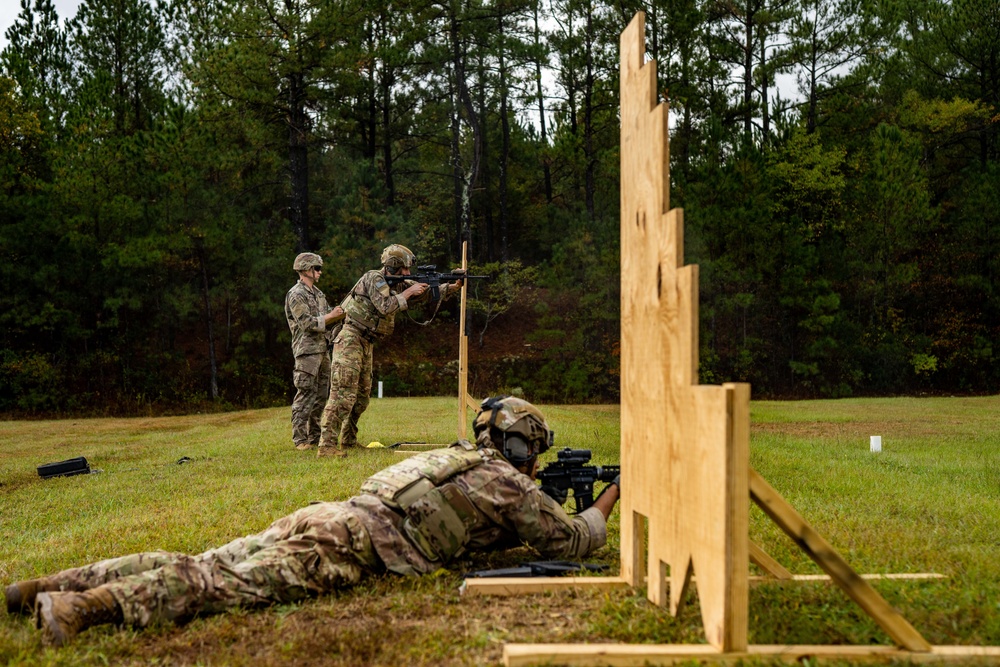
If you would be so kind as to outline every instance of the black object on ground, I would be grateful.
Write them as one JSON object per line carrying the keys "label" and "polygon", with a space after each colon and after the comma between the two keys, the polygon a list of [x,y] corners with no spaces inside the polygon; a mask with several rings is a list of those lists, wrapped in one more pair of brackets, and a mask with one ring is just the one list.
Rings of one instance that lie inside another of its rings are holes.
{"label": "black object on ground", "polygon": [[91,474],[91,469],[85,457],[78,457],[62,461],[44,464],[37,467],[38,474],[41,478],[45,479],[62,476],[69,476],[81,474]]}

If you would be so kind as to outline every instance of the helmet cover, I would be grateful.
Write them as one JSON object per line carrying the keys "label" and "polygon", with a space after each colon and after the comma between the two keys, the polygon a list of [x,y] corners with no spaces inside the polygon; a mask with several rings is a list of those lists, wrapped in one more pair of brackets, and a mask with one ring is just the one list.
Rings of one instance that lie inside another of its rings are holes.
{"label": "helmet cover", "polygon": [[415,255],[406,247],[399,244],[392,244],[385,248],[381,256],[381,263],[388,268],[409,268],[415,263],[416,259]]}
{"label": "helmet cover", "polygon": [[314,267],[323,267],[323,259],[317,254],[309,252],[305,252],[297,255],[293,263],[293,270],[297,271],[306,271],[310,270]]}
{"label": "helmet cover", "polygon": [[554,433],[548,426],[542,413],[534,406],[525,400],[509,396],[484,399],[472,425],[479,445],[484,446],[491,444],[499,450],[513,465],[521,464],[548,450],[552,444]]}

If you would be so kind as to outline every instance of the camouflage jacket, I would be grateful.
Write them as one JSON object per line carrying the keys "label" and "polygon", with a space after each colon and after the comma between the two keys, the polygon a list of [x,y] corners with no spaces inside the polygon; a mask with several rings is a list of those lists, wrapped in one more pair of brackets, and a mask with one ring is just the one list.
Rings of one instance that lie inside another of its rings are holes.
{"label": "camouflage jacket", "polygon": [[[418,296],[407,299],[402,294],[414,281],[403,281],[392,286],[386,281],[384,270],[369,270],[364,274],[341,304],[346,314],[345,324],[354,327],[371,336],[384,337],[392,333],[397,312],[407,310],[411,303],[419,303],[427,300],[430,296],[429,290]],[[450,285],[441,285],[441,300],[449,298],[459,291]]]}
{"label": "camouflage jacket", "polygon": [[286,294],[284,309],[288,325],[292,335],[291,347],[295,357],[324,353],[328,350],[328,331],[325,324],[325,315],[331,310],[323,292],[314,286],[309,287],[299,279]]}
{"label": "camouflage jacket", "polygon": [[[461,491],[461,497],[471,505],[468,538],[463,550],[488,551],[528,545],[547,558],[580,559],[606,543],[606,526],[603,514],[593,507],[573,517],[568,516],[564,509],[541,490],[531,478],[517,470],[495,450],[482,450],[483,461],[471,468],[457,473],[446,480]],[[366,493],[347,501],[357,512],[368,531],[374,548],[388,570],[405,575],[430,573],[441,567],[445,563],[429,559],[415,543],[404,525],[408,516],[398,508],[393,508],[377,495]]]}

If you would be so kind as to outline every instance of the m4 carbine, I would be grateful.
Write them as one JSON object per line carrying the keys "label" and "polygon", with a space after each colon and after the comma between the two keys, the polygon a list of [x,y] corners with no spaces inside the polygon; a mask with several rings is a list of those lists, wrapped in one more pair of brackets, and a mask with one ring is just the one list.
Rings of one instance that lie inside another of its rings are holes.
{"label": "m4 carbine", "polygon": [[537,473],[537,478],[541,483],[541,490],[561,505],[566,502],[569,490],[573,491],[577,513],[584,511],[593,504],[593,485],[595,481],[612,482],[620,473],[620,466],[594,466],[588,465],[592,455],[590,450],[565,448],[557,452],[557,461],[548,465]]}
{"label": "m4 carbine", "polygon": [[428,284],[431,293],[430,302],[440,301],[440,286],[442,282],[446,283],[458,280],[481,279],[490,279],[490,275],[470,275],[462,271],[447,273],[438,273],[436,265],[425,265],[417,267],[416,273],[407,276],[401,275],[387,275],[386,280],[391,286],[401,282],[410,281]]}

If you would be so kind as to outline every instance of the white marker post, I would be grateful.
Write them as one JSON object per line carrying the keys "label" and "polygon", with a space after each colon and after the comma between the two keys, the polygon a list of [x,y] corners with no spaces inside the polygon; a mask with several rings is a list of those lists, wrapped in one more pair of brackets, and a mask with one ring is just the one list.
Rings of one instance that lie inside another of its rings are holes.
{"label": "white marker post", "polygon": [[377,395],[379,399],[383,398],[383,381],[378,381],[378,390]]}
{"label": "white marker post", "polygon": [[870,437],[870,452],[875,453],[881,452],[882,446],[882,437],[874,435]]}

